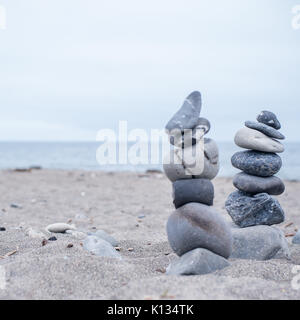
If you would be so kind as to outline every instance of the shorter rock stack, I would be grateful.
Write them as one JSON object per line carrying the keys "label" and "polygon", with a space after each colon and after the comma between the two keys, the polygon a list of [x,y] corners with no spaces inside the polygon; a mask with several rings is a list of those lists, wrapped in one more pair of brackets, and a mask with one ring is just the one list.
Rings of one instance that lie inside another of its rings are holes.
{"label": "shorter rock stack", "polygon": [[214,188],[211,180],[216,177],[219,170],[219,162],[218,147],[212,139],[204,138],[210,129],[210,123],[206,118],[199,118],[202,104],[200,92],[193,92],[186,99],[182,107],[172,118],[166,126],[166,130],[169,135],[171,146],[170,152],[164,160],[164,170],[168,178],[173,184],[173,202],[176,209],[169,219],[167,225],[167,231],[169,242],[173,250],[180,258],[172,262],[168,268],[166,273],[175,275],[206,274],[225,267],[229,264],[226,259],[230,256],[232,247],[232,237],[230,227],[218,212],[212,208],[214,196]]}
{"label": "shorter rock stack", "polygon": [[[279,203],[272,195],[279,195],[284,192],[285,186],[281,179],[273,175],[279,172],[282,166],[282,161],[278,153],[284,152],[284,147],[277,139],[286,139],[278,130],[282,127],[274,113],[267,111],[262,111],[257,118],[257,122],[251,121],[247,121],[244,128],[240,129],[235,136],[235,144],[240,147],[249,150],[234,154],[231,161],[233,166],[243,171],[234,177],[233,184],[238,190],[229,195],[225,205],[227,211],[236,225],[241,228],[247,228],[244,232],[233,229],[234,242],[233,257],[246,258],[256,257],[258,253],[256,247],[256,252],[249,250],[246,254],[247,242],[244,241],[242,246],[238,247],[237,242],[245,235],[253,240],[256,238],[248,234],[250,233],[261,236],[270,232],[270,239],[275,236],[278,243],[282,243],[282,247],[287,248],[284,242],[284,238],[278,229],[274,235],[275,229],[262,229],[260,233],[254,226],[270,226],[282,223],[285,217],[284,212]],[[261,257],[262,260],[271,258],[280,250],[281,246],[277,245],[277,250],[270,251],[267,247],[274,241],[266,241],[264,250],[269,253]],[[264,243],[263,239],[259,240]]]}

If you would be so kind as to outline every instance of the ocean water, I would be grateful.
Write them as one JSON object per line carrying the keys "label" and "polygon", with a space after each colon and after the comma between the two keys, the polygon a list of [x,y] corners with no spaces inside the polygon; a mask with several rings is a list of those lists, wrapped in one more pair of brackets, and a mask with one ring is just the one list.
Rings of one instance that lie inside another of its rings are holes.
{"label": "ocean water", "polygon": [[[70,170],[75,169],[92,170],[115,171],[144,171],[150,169],[158,169],[162,170],[162,163],[154,164],[132,165],[131,164],[123,165],[99,165],[96,159],[96,153],[101,143],[97,142],[0,142],[0,169],[4,169],[27,168],[31,166],[40,166],[47,169],[65,169]],[[283,166],[278,176],[284,179],[295,180],[300,180],[300,142],[298,143],[285,143],[286,151],[281,155],[283,162]],[[236,152],[242,150],[230,142],[218,142],[220,153],[220,160],[221,168],[219,176],[226,177],[231,177],[239,171],[231,166],[231,156]]]}

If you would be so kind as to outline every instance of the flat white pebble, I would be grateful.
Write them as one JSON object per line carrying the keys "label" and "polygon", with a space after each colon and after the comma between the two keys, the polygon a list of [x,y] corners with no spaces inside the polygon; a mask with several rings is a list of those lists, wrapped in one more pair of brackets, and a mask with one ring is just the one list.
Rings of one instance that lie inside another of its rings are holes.
{"label": "flat white pebble", "polygon": [[74,230],[76,229],[74,225],[70,225],[65,223],[57,223],[49,225],[46,227],[46,231],[54,233],[64,233],[68,230]]}

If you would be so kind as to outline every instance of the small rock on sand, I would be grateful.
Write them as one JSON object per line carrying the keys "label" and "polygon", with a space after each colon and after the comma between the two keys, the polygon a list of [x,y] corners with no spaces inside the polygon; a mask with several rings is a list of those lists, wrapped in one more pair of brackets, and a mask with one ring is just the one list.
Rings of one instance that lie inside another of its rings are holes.
{"label": "small rock on sand", "polygon": [[54,233],[64,233],[68,230],[75,230],[75,226],[73,225],[68,224],[64,223],[57,223],[49,225],[46,227],[46,231]]}
{"label": "small rock on sand", "polygon": [[83,243],[83,247],[88,251],[89,251],[97,256],[114,258],[121,259],[121,256],[114,248],[110,243],[104,240],[92,235],[87,237],[86,238]]}
{"label": "small rock on sand", "polygon": [[300,229],[295,236],[293,238],[292,243],[295,244],[300,244]]}
{"label": "small rock on sand", "polygon": [[117,247],[118,245],[118,241],[110,235],[103,230],[98,230],[92,235],[95,236],[110,243],[113,247]]}

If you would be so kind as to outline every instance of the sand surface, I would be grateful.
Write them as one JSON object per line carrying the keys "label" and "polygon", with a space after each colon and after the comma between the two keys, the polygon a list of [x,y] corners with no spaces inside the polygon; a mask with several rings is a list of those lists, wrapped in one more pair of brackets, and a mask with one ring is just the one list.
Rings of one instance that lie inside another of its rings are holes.
{"label": "sand surface", "polygon": [[[300,264],[300,246],[291,245],[292,260],[276,259],[268,261],[231,260],[230,267],[209,275],[186,277],[167,276],[164,272],[169,263],[176,257],[168,245],[165,229],[166,222],[173,209],[170,183],[162,174],[120,173],[50,170],[35,170],[28,172],[0,171],[0,227],[5,227],[6,231],[0,232],[0,273],[5,270],[6,287],[0,290],[0,299],[300,299],[300,291],[292,288],[291,282],[295,275],[292,271],[295,264]],[[75,224],[77,229],[87,232],[99,229],[104,230],[118,240],[123,259],[119,261],[111,258],[96,257],[82,248],[82,240],[68,234],[55,234],[57,241],[42,244],[43,239],[49,237],[44,230],[46,226],[58,222],[66,222]],[[300,227],[300,182],[286,181],[286,192],[278,198],[286,213],[286,221],[280,226],[288,236],[294,233],[296,228]],[[228,194],[234,190],[231,179],[217,177],[214,181],[215,189],[215,208],[230,220],[223,207]],[[12,208],[10,204],[17,204],[22,208]],[[290,222],[294,223],[287,227]]]}

